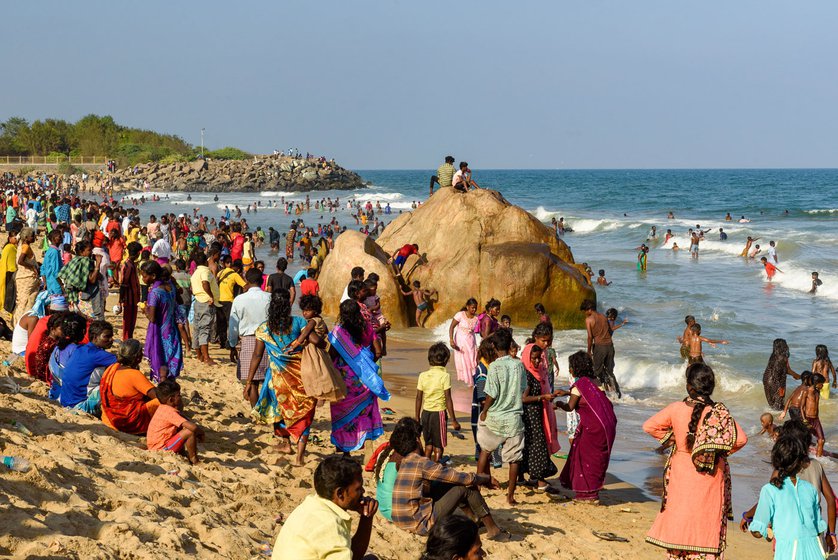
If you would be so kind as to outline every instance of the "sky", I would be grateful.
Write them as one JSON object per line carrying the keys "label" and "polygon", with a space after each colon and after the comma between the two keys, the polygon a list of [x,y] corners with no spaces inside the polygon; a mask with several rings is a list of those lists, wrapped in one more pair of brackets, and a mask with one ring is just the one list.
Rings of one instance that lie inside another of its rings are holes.
{"label": "sky", "polygon": [[448,153],[469,162],[472,168],[683,168],[838,167],[834,138],[838,125],[838,33],[838,3],[833,0],[708,2],[561,0],[535,2],[364,0],[302,2],[158,1],[135,2],[64,1],[8,2],[3,7],[4,26],[0,39],[0,121],[15,116],[76,120],[89,113],[108,114],[121,124],[176,134],[198,146],[202,127],[208,147],[235,146],[259,154],[292,147],[329,157],[352,169],[434,169]]}

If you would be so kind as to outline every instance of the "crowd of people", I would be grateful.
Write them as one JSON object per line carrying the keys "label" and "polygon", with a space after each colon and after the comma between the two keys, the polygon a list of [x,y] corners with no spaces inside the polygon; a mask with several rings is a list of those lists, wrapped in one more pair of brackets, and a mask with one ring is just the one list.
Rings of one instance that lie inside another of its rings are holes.
{"label": "crowd of people", "polygon": [[[189,353],[206,365],[215,365],[208,348],[216,344],[229,354],[254,419],[272,428],[280,452],[293,454],[296,465],[304,464],[317,402],[329,402],[330,441],[337,454],[321,460],[314,475],[314,492],[286,520],[274,546],[274,557],[365,557],[369,545],[372,519],[378,513],[402,530],[429,538],[424,559],[483,558],[478,521],[489,540],[506,541],[510,534],[497,524],[479,488],[499,488],[491,470],[507,466],[506,502],[514,508],[518,484],[556,495],[565,487],[578,502],[599,503],[616,436],[617,418],[608,394],[622,395],[614,371],[613,333],[621,327],[615,309],[601,314],[592,300],[582,302],[588,334],[587,347],[568,356],[569,388],[561,388],[552,321],[543,305],[535,304],[532,332],[520,346],[499,300],[469,298],[450,322],[448,344],[437,342],[428,349],[428,370],[418,375],[414,415],[399,419],[387,442],[379,445],[366,469],[375,473],[376,499],[364,496],[362,468],[351,455],[385,435],[379,402],[391,398],[380,373],[390,323],[383,317],[376,291],[379,278],[357,266],[348,278],[335,324],[330,330],[323,317],[317,275],[341,228],[334,220],[316,232],[295,219],[286,235],[286,256],[278,258],[272,274],[256,256],[258,241],[243,219],[168,214],[142,224],[137,207],[124,207],[111,198],[83,200],[56,176],[29,180],[6,176],[3,180],[6,242],[0,254],[0,300],[11,317],[12,349],[5,367],[23,357],[26,374],[47,384],[56,404],[92,415],[114,430],[146,437],[148,450],[178,453],[197,464],[205,430],[185,412],[178,378]],[[664,505],[646,540],[669,551],[669,558],[714,558],[723,555],[730,504],[729,457],[748,440],[725,406],[712,400],[716,376],[702,358],[701,343],[725,343],[701,337],[701,329],[689,316],[683,338],[687,397],[650,418],[643,427],[670,452],[664,474]],[[744,525],[761,537],[773,525],[779,551],[797,538],[803,547],[835,547],[835,500],[825,523],[816,507],[819,490],[829,504],[831,489],[808,458],[810,432],[815,434],[819,456],[824,448],[817,408],[820,391],[830,374],[838,384],[826,347],[818,347],[812,370],[801,375],[802,385],[784,402],[786,375],[797,376],[788,363],[788,347],[779,339],[765,376],[768,402],[792,418],[780,429],[767,420],[765,430],[777,437],[771,461],[776,471]],[[471,424],[476,463],[473,473],[452,467],[446,452],[449,423],[458,436],[461,429],[453,404],[448,366],[453,356],[457,380],[472,388]],[[570,447],[561,473],[552,459],[560,452],[556,410],[564,410]],[[408,257],[420,253],[417,245],[406,245],[392,255],[393,274],[399,276]],[[421,324],[421,305],[432,292],[416,284],[403,295],[417,299],[417,323]],[[134,337],[140,310],[148,320],[143,344]],[[790,503],[797,498],[808,513],[788,521]],[[302,258],[305,267],[294,279],[286,273],[293,258]],[[281,237],[269,227],[270,252],[277,254]],[[353,536],[348,511],[359,512],[361,521]],[[109,293],[118,294],[118,306],[106,308]],[[697,515],[706,517],[697,530],[688,522]],[[476,187],[468,174],[461,174],[462,185]],[[828,540],[818,539],[828,525]],[[107,318],[122,322],[119,330]]]}

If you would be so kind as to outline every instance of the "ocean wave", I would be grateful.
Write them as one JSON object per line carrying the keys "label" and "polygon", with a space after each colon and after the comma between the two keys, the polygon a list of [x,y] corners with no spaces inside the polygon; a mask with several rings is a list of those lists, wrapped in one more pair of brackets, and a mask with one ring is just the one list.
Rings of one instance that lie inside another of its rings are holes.
{"label": "ocean wave", "polygon": [[804,210],[804,213],[817,215],[818,214],[831,214],[838,213],[838,208],[833,208],[835,209],[816,209]]}
{"label": "ocean wave", "polygon": [[291,197],[301,194],[296,191],[289,192],[279,191],[266,191],[260,193],[260,197],[269,197],[273,198],[284,197]]}
{"label": "ocean wave", "polygon": [[[783,271],[776,274],[771,282],[784,288],[798,292],[807,293],[811,290],[812,284],[811,269],[803,267],[792,262],[784,262],[781,260],[778,265],[778,268]],[[838,302],[838,284],[827,281],[819,287],[815,297],[826,299],[834,302]],[[763,270],[761,273],[763,279],[767,284],[768,280],[766,274]]]}

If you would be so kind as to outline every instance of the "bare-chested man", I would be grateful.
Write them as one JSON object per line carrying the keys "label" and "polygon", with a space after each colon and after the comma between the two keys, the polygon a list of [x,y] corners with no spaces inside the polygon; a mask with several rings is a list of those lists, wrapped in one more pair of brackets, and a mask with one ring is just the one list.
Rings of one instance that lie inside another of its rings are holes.
{"label": "bare-chested man", "polygon": [[689,351],[688,362],[689,364],[698,363],[704,363],[702,347],[702,343],[705,342],[714,347],[718,344],[728,345],[728,340],[719,340],[709,339],[701,336],[701,325],[695,322],[690,328],[691,333],[688,342]]}
{"label": "bare-chested man", "polygon": [[691,326],[696,323],[695,317],[691,315],[687,315],[684,320],[686,325],[682,336],[676,338],[681,345],[680,348],[680,354],[683,360],[687,360],[689,357],[689,341],[691,337]]}
{"label": "bare-chested man", "polygon": [[781,421],[787,413],[793,416],[800,416],[817,440],[817,448],[816,455],[819,457],[823,456],[823,448],[825,441],[825,435],[819,417],[819,406],[820,392],[825,382],[823,375],[806,371],[801,374],[801,385],[795,389],[786,404],[784,410],[780,416]]}

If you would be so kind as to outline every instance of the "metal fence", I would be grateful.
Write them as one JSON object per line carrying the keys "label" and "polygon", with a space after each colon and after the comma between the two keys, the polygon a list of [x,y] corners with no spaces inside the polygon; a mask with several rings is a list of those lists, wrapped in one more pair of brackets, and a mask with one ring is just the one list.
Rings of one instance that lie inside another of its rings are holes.
{"label": "metal fence", "polygon": [[108,156],[4,156],[0,155],[0,165],[58,165],[65,162],[75,165],[95,165],[99,164],[104,165],[108,162]]}

